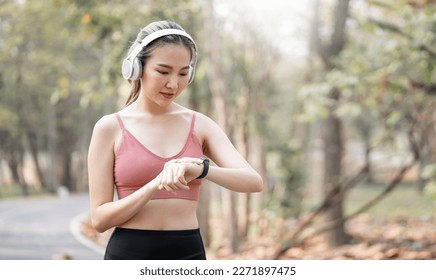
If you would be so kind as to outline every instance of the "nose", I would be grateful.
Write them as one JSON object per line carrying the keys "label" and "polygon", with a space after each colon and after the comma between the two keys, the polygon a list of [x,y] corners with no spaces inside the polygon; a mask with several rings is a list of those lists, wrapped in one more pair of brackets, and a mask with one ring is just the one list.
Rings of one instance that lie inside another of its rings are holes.
{"label": "nose", "polygon": [[170,89],[177,89],[178,87],[179,82],[179,78],[176,76],[170,76],[167,82],[166,87]]}

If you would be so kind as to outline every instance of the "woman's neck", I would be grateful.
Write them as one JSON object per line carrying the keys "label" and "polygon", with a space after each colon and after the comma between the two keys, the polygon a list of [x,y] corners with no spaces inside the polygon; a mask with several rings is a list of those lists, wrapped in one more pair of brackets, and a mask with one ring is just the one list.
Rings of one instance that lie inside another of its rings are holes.
{"label": "woman's neck", "polygon": [[164,115],[169,113],[173,111],[175,103],[171,103],[167,106],[161,106],[149,100],[146,100],[140,96],[136,101],[132,103],[132,110],[133,110],[139,113],[139,112],[157,116],[160,115]]}

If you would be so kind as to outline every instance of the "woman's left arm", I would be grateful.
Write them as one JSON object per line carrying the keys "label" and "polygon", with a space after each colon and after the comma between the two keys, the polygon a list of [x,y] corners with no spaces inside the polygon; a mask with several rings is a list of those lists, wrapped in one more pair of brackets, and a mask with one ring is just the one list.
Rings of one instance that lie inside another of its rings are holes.
{"label": "woman's left arm", "polygon": [[251,166],[237,150],[222,129],[212,120],[208,117],[202,114],[198,114],[196,125],[196,132],[203,141],[203,146],[204,154],[217,165],[211,165],[205,178],[213,182],[230,190],[240,192],[260,192],[263,188],[263,182],[262,178]]}

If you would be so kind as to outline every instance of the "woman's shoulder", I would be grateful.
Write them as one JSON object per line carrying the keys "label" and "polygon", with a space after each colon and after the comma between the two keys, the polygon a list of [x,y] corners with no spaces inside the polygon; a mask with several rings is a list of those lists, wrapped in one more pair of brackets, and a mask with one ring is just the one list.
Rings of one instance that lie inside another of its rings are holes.
{"label": "woman's shoulder", "polygon": [[203,113],[197,111],[193,111],[193,112],[196,116],[196,121],[199,125],[203,125],[207,127],[211,126],[212,125],[217,125],[217,123],[210,117]]}
{"label": "woman's shoulder", "polygon": [[119,129],[117,127],[117,122],[115,114],[109,114],[111,115],[106,115],[102,117],[95,123],[94,128],[92,134],[91,146],[93,147],[92,151],[95,153],[102,153],[108,149],[112,150],[116,139],[118,134]]}
{"label": "woman's shoulder", "polygon": [[113,133],[117,131],[119,125],[116,117],[116,113],[112,113],[112,114],[105,115],[100,118],[95,124],[94,128],[94,132],[102,133],[106,134],[109,133]]}
{"label": "woman's shoulder", "polygon": [[223,131],[222,129],[217,122],[216,122],[210,117],[203,113],[195,111],[193,111],[196,116],[195,126],[197,134],[198,134],[206,138],[211,136],[215,134],[216,133],[220,133]]}

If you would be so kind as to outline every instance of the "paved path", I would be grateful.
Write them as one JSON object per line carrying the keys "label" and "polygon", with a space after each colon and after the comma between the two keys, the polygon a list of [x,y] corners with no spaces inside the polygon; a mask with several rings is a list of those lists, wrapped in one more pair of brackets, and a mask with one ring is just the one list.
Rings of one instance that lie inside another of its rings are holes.
{"label": "paved path", "polygon": [[94,245],[85,238],[79,234],[78,228],[80,217],[87,213],[89,206],[88,196],[84,194],[72,195],[66,198],[52,197],[0,200],[0,259],[7,260],[44,260],[55,259],[67,255],[73,259],[86,260],[97,260],[102,259],[102,248],[98,252],[98,247]]}

